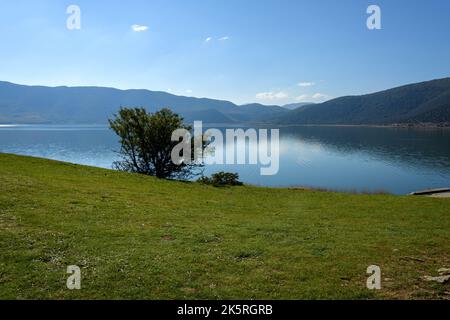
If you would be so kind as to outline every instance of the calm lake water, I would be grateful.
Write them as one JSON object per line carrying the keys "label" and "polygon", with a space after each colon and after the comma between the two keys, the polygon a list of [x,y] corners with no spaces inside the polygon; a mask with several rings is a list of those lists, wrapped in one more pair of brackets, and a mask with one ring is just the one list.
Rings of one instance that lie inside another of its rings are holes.
{"label": "calm lake water", "polygon": [[[430,188],[450,187],[450,130],[358,127],[335,127],[304,126],[298,127],[280,128],[280,170],[276,176],[261,176],[258,165],[208,166],[204,173],[208,174],[219,171],[238,172],[242,181],[251,184],[269,186],[300,186],[317,187],[340,190],[371,191],[382,190],[397,194],[404,194],[414,191]],[[105,126],[22,126],[4,127],[0,128],[0,152],[34,156],[107,168],[111,168],[113,161],[117,158],[118,138]]]}

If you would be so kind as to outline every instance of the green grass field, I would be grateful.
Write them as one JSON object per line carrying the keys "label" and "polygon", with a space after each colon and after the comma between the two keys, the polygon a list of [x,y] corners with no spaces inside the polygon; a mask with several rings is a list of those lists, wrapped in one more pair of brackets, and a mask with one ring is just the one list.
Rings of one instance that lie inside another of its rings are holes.
{"label": "green grass field", "polygon": [[[197,184],[158,180],[154,178],[33,158],[0,154],[0,299],[424,299],[449,299],[450,285],[422,281],[423,275],[437,275],[437,269],[450,266],[450,199],[438,199],[404,196],[378,195],[360,195],[302,190],[250,187],[216,188]],[[382,290],[372,292],[366,288],[366,268],[374,263],[382,268]],[[82,270],[82,289],[71,291],[66,288],[67,265],[79,265]]]}

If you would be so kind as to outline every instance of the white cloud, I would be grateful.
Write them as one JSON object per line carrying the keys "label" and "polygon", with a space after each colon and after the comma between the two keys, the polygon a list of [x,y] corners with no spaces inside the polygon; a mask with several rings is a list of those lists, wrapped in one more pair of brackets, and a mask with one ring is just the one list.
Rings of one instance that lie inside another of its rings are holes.
{"label": "white cloud", "polygon": [[317,93],[313,95],[312,98],[316,100],[325,100],[329,98],[331,98],[327,95],[322,93]]}
{"label": "white cloud", "polygon": [[229,36],[225,36],[221,38],[219,38],[219,41],[225,41],[230,39]]}
{"label": "white cloud", "polygon": [[206,43],[210,42],[212,39],[212,37],[208,37],[203,41]]}
{"label": "white cloud", "polygon": [[309,102],[308,100],[310,96],[306,94],[302,94],[304,95],[301,95],[295,98],[296,101],[303,102]]}
{"label": "white cloud", "polygon": [[256,94],[256,99],[261,100],[270,100],[268,101],[275,100],[279,100],[284,99],[289,97],[290,96],[286,93],[282,91],[278,92],[264,92]]}
{"label": "white cloud", "polygon": [[323,102],[330,99],[331,98],[329,95],[321,93],[316,93],[311,95],[307,94],[304,94],[299,96],[295,98],[296,101],[301,102],[314,102],[318,103],[319,102]]}
{"label": "white cloud", "polygon": [[301,82],[297,84],[299,85],[297,86],[304,87],[310,87],[315,85],[315,82]]}
{"label": "white cloud", "polygon": [[189,89],[185,91],[187,94],[192,94],[193,91],[190,89]]}
{"label": "white cloud", "polygon": [[148,30],[148,26],[135,24],[136,25],[132,25],[131,27],[134,32],[142,32]]}

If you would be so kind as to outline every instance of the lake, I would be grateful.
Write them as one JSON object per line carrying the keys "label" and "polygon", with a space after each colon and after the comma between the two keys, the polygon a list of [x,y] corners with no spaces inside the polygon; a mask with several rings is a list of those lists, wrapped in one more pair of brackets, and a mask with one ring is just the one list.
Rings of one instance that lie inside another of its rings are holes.
{"label": "lake", "polygon": [[[280,128],[280,170],[276,176],[261,176],[259,165],[215,165],[205,167],[205,174],[221,171],[237,172],[245,183],[264,186],[288,187],[305,186],[347,191],[384,191],[396,194],[405,194],[422,189],[450,187],[450,129],[389,128],[369,127],[299,126]],[[21,126],[0,126],[0,152],[34,156],[106,168],[110,168],[116,159],[119,148],[118,140],[114,133],[104,126],[86,126],[25,125]]]}

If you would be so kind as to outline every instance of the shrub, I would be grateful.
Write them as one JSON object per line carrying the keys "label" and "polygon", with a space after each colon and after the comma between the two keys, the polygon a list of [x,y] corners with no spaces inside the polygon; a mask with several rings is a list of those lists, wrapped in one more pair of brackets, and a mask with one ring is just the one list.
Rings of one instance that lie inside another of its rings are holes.
{"label": "shrub", "polygon": [[213,174],[210,178],[208,177],[202,177],[197,181],[204,184],[211,185],[218,187],[223,186],[241,186],[244,184],[243,183],[239,181],[239,176],[237,173],[220,172]]}

